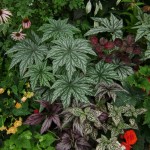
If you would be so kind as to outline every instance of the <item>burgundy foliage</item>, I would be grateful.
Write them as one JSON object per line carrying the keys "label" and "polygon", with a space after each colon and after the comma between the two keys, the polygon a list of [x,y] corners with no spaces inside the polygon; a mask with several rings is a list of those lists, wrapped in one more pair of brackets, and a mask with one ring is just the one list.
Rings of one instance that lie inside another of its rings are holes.
{"label": "burgundy foliage", "polygon": [[61,112],[62,108],[61,104],[57,103],[50,104],[49,102],[44,100],[41,100],[36,102],[39,102],[44,109],[42,112],[32,114],[28,117],[24,123],[25,124],[31,125],[35,125],[39,124],[43,121],[44,121],[41,128],[41,134],[48,130],[51,126],[52,122],[58,127],[60,128],[61,124],[60,123],[59,113]]}
{"label": "burgundy foliage", "polygon": [[71,149],[80,150],[90,150],[91,148],[91,147],[85,138],[81,136],[79,132],[71,130],[72,131],[65,132],[62,136],[59,143],[58,144],[57,143],[56,150],[73,150]]}
{"label": "burgundy foliage", "polygon": [[134,59],[138,57],[139,58],[142,53],[142,49],[140,47],[135,41],[135,37],[132,35],[127,35],[124,39],[117,38],[113,41],[109,41],[109,40],[103,37],[100,38],[98,42],[98,38],[95,36],[91,37],[90,40],[93,47],[93,49],[97,54],[100,59],[103,60],[108,63],[110,63],[114,62],[112,61],[117,59],[121,61],[127,65],[135,67],[136,65],[137,67],[139,66],[141,62],[140,61],[136,62]]}

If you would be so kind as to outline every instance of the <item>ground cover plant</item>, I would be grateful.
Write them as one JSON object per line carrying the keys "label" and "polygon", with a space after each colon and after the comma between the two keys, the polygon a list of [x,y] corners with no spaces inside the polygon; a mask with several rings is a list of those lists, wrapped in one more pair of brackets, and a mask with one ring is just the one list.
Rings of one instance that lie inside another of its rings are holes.
{"label": "ground cover plant", "polygon": [[113,0],[111,4],[108,0],[57,0],[47,1],[48,0],[37,1],[33,0],[15,1],[2,0],[0,11],[0,70],[1,74],[0,79],[0,149],[7,150],[75,150],[149,150],[150,146],[150,63],[150,30],[149,26],[150,22],[150,5],[148,1],[132,0]]}

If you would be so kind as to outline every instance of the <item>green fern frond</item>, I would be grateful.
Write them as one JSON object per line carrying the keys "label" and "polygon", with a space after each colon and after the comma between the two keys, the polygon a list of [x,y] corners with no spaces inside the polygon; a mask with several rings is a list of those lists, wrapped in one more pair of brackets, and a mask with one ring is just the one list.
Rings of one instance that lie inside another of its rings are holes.
{"label": "green fern frond", "polygon": [[33,31],[31,35],[34,36],[31,38],[34,38],[34,42],[33,43],[33,39],[26,39],[23,41],[19,43],[18,43],[5,53],[8,54],[13,54],[12,56],[12,60],[10,65],[10,69],[19,63],[20,72],[21,76],[23,76],[28,67],[32,65],[33,64],[40,64],[45,57],[46,53],[47,55],[47,51],[48,51],[46,46],[41,44],[39,37],[38,37]]}
{"label": "green fern frond", "polygon": [[49,88],[50,84],[49,82],[52,80],[53,81],[55,80],[53,75],[50,71],[53,69],[51,67],[46,65],[47,63],[48,62],[43,62],[43,63],[30,66],[28,71],[27,72],[24,76],[25,78],[28,77],[30,78],[30,81],[32,89],[36,89],[35,88],[38,82],[40,86],[48,86]]}
{"label": "green fern frond", "polygon": [[54,73],[57,71],[59,67],[65,66],[67,73],[70,80],[73,74],[76,70],[77,68],[81,69],[84,73],[86,73],[87,59],[89,59],[89,56],[86,54],[96,55],[94,51],[92,49],[87,41],[83,39],[75,39],[71,38],[67,37],[69,38],[62,38],[58,40],[53,41],[53,42],[55,45],[51,47],[51,49],[48,53],[47,59],[49,57],[53,59],[53,71]]}
{"label": "green fern frond", "polygon": [[43,41],[45,41],[51,38],[56,39],[60,38],[61,37],[72,37],[75,32],[77,32],[81,31],[72,25],[67,23],[68,21],[68,19],[60,20],[49,19],[49,24],[45,24],[42,26],[41,26],[39,30],[43,31],[44,33],[42,40]]}
{"label": "green fern frond", "polygon": [[53,95],[52,102],[56,100],[59,96],[60,97],[65,108],[69,106],[71,102],[71,98],[73,98],[78,101],[82,102],[87,103],[89,102],[87,96],[92,94],[91,83],[94,81],[89,78],[82,76],[76,73],[75,73],[73,77],[70,82],[68,75],[61,75],[57,76],[58,78],[58,80],[53,84],[52,89],[55,89]]}

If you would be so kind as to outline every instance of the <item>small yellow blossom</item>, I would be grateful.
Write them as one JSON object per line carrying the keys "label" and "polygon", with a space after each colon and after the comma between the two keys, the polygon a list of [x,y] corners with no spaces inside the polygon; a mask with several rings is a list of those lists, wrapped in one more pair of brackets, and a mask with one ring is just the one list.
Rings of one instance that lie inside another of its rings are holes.
{"label": "small yellow blossom", "polygon": [[7,95],[10,96],[10,92],[11,93],[9,89],[7,91]]}
{"label": "small yellow blossom", "polygon": [[3,94],[5,90],[4,88],[0,88],[0,94]]}
{"label": "small yellow blossom", "polygon": [[7,129],[4,125],[0,127],[0,131],[3,131]]}
{"label": "small yellow blossom", "polygon": [[15,108],[19,109],[20,108],[23,106],[21,104],[17,102],[15,106]]}
{"label": "small yellow blossom", "polygon": [[27,98],[30,98],[34,96],[34,93],[32,92],[27,92],[26,95]]}
{"label": "small yellow blossom", "polygon": [[17,132],[17,128],[13,126],[8,129],[7,130],[7,134],[15,134]]}
{"label": "small yellow blossom", "polygon": [[28,81],[26,84],[27,89],[28,88],[30,88],[30,83]]}
{"label": "small yellow blossom", "polygon": [[22,102],[25,102],[27,99],[27,97],[23,96],[21,99]]}
{"label": "small yellow blossom", "polygon": [[14,123],[14,127],[16,127],[16,128],[22,125],[22,118],[20,117],[18,121],[17,119]]}

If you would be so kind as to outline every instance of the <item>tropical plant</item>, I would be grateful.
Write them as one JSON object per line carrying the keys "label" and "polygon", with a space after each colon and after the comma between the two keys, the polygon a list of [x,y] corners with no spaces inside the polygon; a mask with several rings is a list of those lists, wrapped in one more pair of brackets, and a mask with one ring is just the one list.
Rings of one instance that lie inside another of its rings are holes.
{"label": "tropical plant", "polygon": [[39,82],[40,87],[41,86],[45,86],[50,87],[50,83],[48,82],[53,81],[54,83],[55,79],[52,73],[50,71],[53,69],[49,66],[47,66],[47,62],[42,62],[39,64],[33,65],[28,67],[28,71],[25,73],[24,78],[30,77],[30,82],[32,89],[36,89],[35,88]]}
{"label": "tropical plant", "polygon": [[96,87],[97,90],[95,96],[99,98],[99,100],[106,97],[104,96],[106,95],[110,98],[112,98],[114,102],[115,102],[117,94],[116,96],[116,92],[118,91],[122,91],[127,92],[126,90],[122,88],[119,84],[115,83],[107,84],[103,82],[99,83]]}
{"label": "tropical plant", "polygon": [[45,131],[49,131],[48,130],[51,126],[52,122],[54,122],[57,126],[58,127],[60,128],[60,121],[59,114],[61,110],[61,105],[57,103],[50,104],[48,101],[40,100],[41,101],[36,101],[40,103],[42,107],[46,109],[47,112],[46,112],[43,110],[42,112],[38,113],[31,114],[26,120],[24,123],[25,124],[32,125],[36,125],[40,123],[44,120],[44,121],[41,128],[40,132],[42,135]]}
{"label": "tropical plant", "polygon": [[65,66],[68,76],[68,77],[70,81],[73,74],[76,70],[78,68],[82,70],[84,74],[86,73],[86,69],[88,60],[89,60],[89,56],[86,54],[95,55],[94,51],[91,48],[87,41],[83,39],[75,39],[67,37],[68,38],[61,38],[58,40],[52,41],[53,44],[56,44],[50,48],[52,49],[48,52],[47,58],[49,58],[53,59],[53,71],[55,74],[59,67],[61,67]]}
{"label": "tropical plant", "polygon": [[[48,50],[46,46],[47,45],[45,45],[41,43],[41,39],[33,32],[31,33],[33,37],[32,39],[26,39],[23,41],[19,43],[18,43],[5,53],[8,54],[13,54],[12,57],[12,61],[10,65],[10,69],[16,65],[16,64],[20,63],[19,66],[19,68],[21,76],[23,76],[27,69],[27,68],[33,64],[40,64],[47,54]],[[34,41],[32,40],[33,38],[34,40]]]}
{"label": "tropical plant", "polygon": [[100,24],[99,26],[89,30],[85,35],[86,36],[92,35],[103,32],[110,32],[112,36],[113,41],[116,38],[122,38],[123,34],[122,30],[121,30],[123,27],[123,21],[118,19],[112,14],[110,16],[110,19],[104,18],[92,17],[92,19]]}
{"label": "tropical plant", "polygon": [[115,66],[112,64],[106,63],[103,61],[99,61],[96,65],[92,66],[89,66],[89,68],[87,74],[92,80],[93,78],[94,84],[99,84],[97,83],[103,82],[110,83],[114,81],[112,80],[119,80],[117,73],[115,71]]}
{"label": "tropical plant", "polygon": [[57,144],[56,149],[57,150],[69,150],[75,148],[77,150],[81,150],[85,149],[86,150],[90,150],[91,148],[91,147],[86,138],[82,137],[78,131],[71,131],[73,130],[69,131],[67,134],[67,132],[62,135],[61,138],[60,142]]}
{"label": "tropical plant", "polygon": [[91,85],[92,87],[93,80],[91,80],[91,78],[86,77],[83,75],[79,73],[75,73],[71,80],[70,79],[68,76],[69,75],[57,75],[57,79],[58,78],[52,86],[52,89],[54,89],[52,100],[53,103],[59,96],[61,100],[64,107],[68,107],[71,103],[73,97],[78,103],[78,101],[86,103],[89,103],[88,97],[86,96],[91,95],[92,95],[92,90]]}
{"label": "tropical plant", "polygon": [[59,20],[49,19],[48,22],[49,20],[49,24],[45,24],[38,29],[44,32],[43,36],[42,41],[45,41],[49,39],[57,39],[61,37],[66,37],[66,38],[70,37],[71,38],[75,32],[79,32],[79,30],[72,25],[71,24],[67,24],[68,20],[69,19]]}

